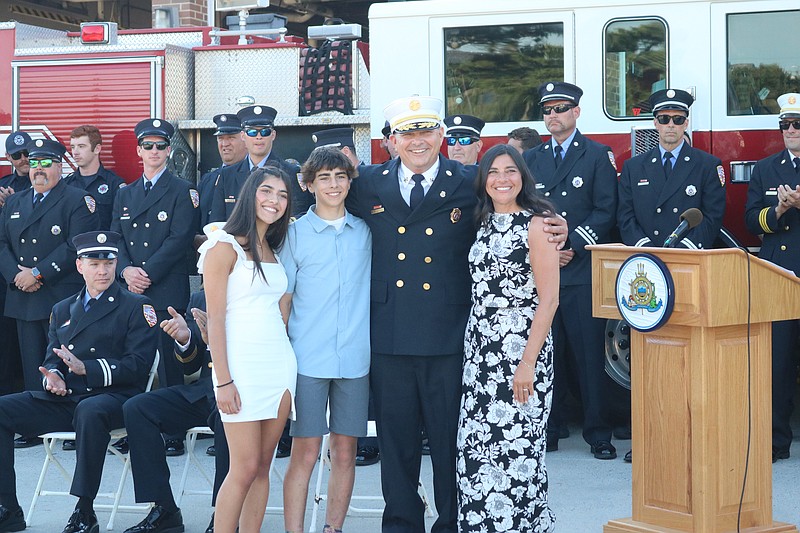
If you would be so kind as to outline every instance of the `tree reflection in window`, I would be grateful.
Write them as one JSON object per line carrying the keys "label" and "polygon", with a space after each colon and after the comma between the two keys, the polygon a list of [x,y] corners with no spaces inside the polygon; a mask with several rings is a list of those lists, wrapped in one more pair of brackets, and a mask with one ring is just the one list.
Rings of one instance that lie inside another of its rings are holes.
{"label": "tree reflection in window", "polygon": [[477,116],[488,122],[511,122],[541,120],[542,116],[538,106],[538,88],[544,81],[564,79],[564,65],[563,22],[455,28],[444,29],[445,49],[445,77],[446,111],[448,115],[463,113]]}
{"label": "tree reflection in window", "polygon": [[655,91],[666,88],[667,78],[667,30],[665,22],[659,18],[617,20],[609,22],[605,30],[605,49],[604,64],[606,113],[612,117],[627,118],[651,113],[647,98]]}
{"label": "tree reflection in window", "polygon": [[800,60],[798,56],[798,27],[800,23],[800,11],[731,14],[727,15],[727,115],[762,115],[780,113],[776,98],[788,92],[800,92]]}

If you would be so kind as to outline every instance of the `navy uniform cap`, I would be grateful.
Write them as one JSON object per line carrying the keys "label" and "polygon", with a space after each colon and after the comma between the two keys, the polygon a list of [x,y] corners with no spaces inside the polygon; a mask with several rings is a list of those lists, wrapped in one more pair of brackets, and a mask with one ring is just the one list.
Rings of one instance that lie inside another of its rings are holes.
{"label": "navy uniform cap", "polygon": [[113,259],[117,257],[119,252],[118,242],[122,239],[120,234],[112,231],[93,231],[76,235],[72,240],[72,242],[76,249],[78,257],[94,258],[101,259]]}
{"label": "navy uniform cap", "polygon": [[391,133],[391,127],[389,122],[387,119],[384,126],[381,130],[383,137],[389,137]]}
{"label": "navy uniform cap", "polygon": [[677,110],[686,112],[688,115],[689,109],[695,99],[686,91],[678,89],[662,89],[650,95],[649,100],[653,115],[660,111],[667,110]]}
{"label": "navy uniform cap", "polygon": [[137,139],[139,140],[148,136],[156,136],[161,137],[167,140],[171,139],[174,133],[174,126],[165,120],[154,118],[150,118],[139,122],[135,127],[134,131]]}
{"label": "navy uniform cap", "polygon": [[542,84],[539,88],[540,104],[550,101],[555,101],[559,100],[572,101],[575,105],[579,105],[580,98],[583,94],[583,90],[576,85],[561,81],[553,81]]}
{"label": "navy uniform cap", "polygon": [[5,144],[6,154],[12,155],[24,150],[31,141],[30,137],[26,132],[20,131],[16,131],[10,133],[6,139]]}
{"label": "navy uniform cap", "polygon": [[312,140],[314,143],[316,148],[324,146],[347,147],[354,149],[354,129],[350,127],[344,127],[340,128],[335,128],[314,132],[312,135]]}
{"label": "navy uniform cap", "polygon": [[278,112],[273,108],[268,106],[255,105],[243,108],[237,112],[237,116],[240,120],[243,127],[244,128],[251,126],[273,126]]}
{"label": "navy uniform cap", "polygon": [[237,115],[231,114],[219,114],[213,117],[213,120],[217,127],[214,136],[235,134],[242,131],[242,125]]}
{"label": "navy uniform cap", "polygon": [[29,159],[56,159],[60,162],[66,152],[66,148],[59,142],[48,139],[36,139],[36,140],[29,142],[26,148],[29,153]]}
{"label": "navy uniform cap", "polygon": [[452,115],[444,118],[444,123],[446,128],[445,137],[480,137],[482,129],[485,125],[484,121],[477,117],[469,115]]}

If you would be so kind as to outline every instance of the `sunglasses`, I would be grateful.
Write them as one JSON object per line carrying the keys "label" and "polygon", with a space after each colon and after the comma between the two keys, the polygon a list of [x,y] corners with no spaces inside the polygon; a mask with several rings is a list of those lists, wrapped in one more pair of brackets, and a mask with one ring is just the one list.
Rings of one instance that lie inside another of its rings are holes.
{"label": "sunglasses", "polygon": [[578,106],[571,104],[560,104],[552,106],[542,106],[541,110],[544,115],[550,115],[553,110],[558,114],[561,114]]}
{"label": "sunglasses", "polygon": [[655,117],[655,118],[658,123],[662,125],[668,125],[671,119],[675,125],[682,125],[686,122],[687,118],[686,116],[678,115],[659,115]]}
{"label": "sunglasses", "polygon": [[470,137],[447,137],[446,142],[448,146],[454,146],[458,144],[462,146],[468,146],[478,141],[478,139]]}
{"label": "sunglasses", "polygon": [[256,137],[260,134],[262,137],[266,137],[270,136],[272,132],[272,128],[268,127],[261,128],[249,128],[244,131],[248,137]]}
{"label": "sunglasses", "polygon": [[795,130],[800,130],[800,120],[796,120],[792,121],[781,121],[779,122],[779,126],[780,130],[784,131],[788,130],[790,126],[793,126]]}
{"label": "sunglasses", "polygon": [[158,151],[163,151],[169,146],[169,142],[165,141],[154,142],[150,141],[144,141],[140,143],[139,142],[139,146],[148,151],[153,149],[154,146]]}
{"label": "sunglasses", "polygon": [[16,160],[14,161],[20,160],[23,156],[26,157],[29,155],[27,150],[23,150],[13,154],[10,154],[11,159]]}
{"label": "sunglasses", "polygon": [[38,160],[33,158],[30,162],[30,167],[33,169],[41,167],[42,168],[48,168],[52,167],[53,163],[57,162],[52,159],[42,159]]}

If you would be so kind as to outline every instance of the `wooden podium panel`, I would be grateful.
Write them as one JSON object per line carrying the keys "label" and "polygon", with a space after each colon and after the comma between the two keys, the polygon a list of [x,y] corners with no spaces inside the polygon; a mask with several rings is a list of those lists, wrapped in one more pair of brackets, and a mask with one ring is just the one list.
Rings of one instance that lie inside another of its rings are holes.
{"label": "wooden podium panel", "polygon": [[[736,531],[742,487],[741,532],[798,532],[796,526],[772,521],[771,403],[771,321],[800,316],[800,284],[791,273],[737,250],[695,251],[633,248],[616,245],[591,246],[593,258],[593,312],[598,317],[619,318],[615,296],[616,275],[623,262],[634,253],[652,253],[666,263],[675,282],[675,308],[666,326],[646,334],[631,330],[633,490],[632,518],[611,521],[603,527],[605,533],[699,532],[716,533]],[[748,344],[747,277],[749,260],[752,305]],[[748,375],[751,411],[748,417]]]}

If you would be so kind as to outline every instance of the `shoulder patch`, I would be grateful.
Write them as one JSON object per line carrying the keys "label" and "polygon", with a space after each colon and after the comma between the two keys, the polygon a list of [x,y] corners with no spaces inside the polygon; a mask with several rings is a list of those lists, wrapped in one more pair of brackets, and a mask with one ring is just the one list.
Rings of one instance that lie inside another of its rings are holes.
{"label": "shoulder patch", "polygon": [[199,205],[199,195],[196,189],[190,188],[189,191],[191,200],[194,208],[197,208]]}
{"label": "shoulder patch", "polygon": [[615,158],[613,152],[609,150],[607,153],[609,160],[612,166],[616,169],[616,165]]}
{"label": "shoulder patch", "polygon": [[95,200],[92,196],[86,195],[85,194],[84,199],[85,203],[88,209],[91,213],[95,213],[96,209],[96,204]]}
{"label": "shoulder patch", "polygon": [[157,324],[157,315],[155,310],[153,306],[149,304],[143,304],[142,308],[144,317],[151,328]]}
{"label": "shoulder patch", "polygon": [[722,165],[718,165],[717,168],[717,172],[721,187],[725,187],[726,179],[724,169]]}

